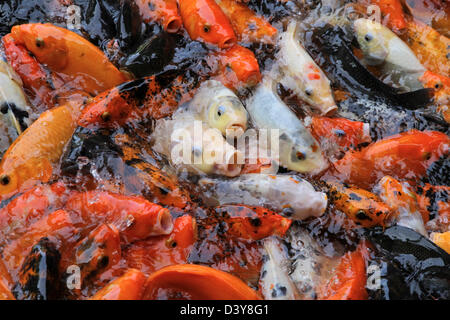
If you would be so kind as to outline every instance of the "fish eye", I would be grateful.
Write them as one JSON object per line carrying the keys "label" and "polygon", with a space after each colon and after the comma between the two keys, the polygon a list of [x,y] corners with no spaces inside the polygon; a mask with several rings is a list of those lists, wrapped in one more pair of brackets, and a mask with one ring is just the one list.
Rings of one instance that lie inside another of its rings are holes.
{"label": "fish eye", "polygon": [[308,89],[305,90],[305,94],[308,96],[312,96],[313,94],[313,89],[308,88]]}
{"label": "fish eye", "polygon": [[105,111],[101,116],[102,120],[106,122],[108,122],[111,118],[111,114],[109,112]]}
{"label": "fish eye", "polygon": [[367,42],[370,42],[373,38],[374,37],[370,34],[366,34],[364,38]]}
{"label": "fish eye", "polygon": [[7,175],[1,175],[0,178],[0,184],[5,186],[9,184],[10,182],[10,177]]}
{"label": "fish eye", "polygon": [[298,151],[296,154],[297,159],[300,160],[305,160],[306,158],[306,154],[303,153]]}
{"label": "fish eye", "polygon": [[36,38],[36,39],[35,43],[38,48],[43,48],[45,44],[43,39],[39,38]]}
{"label": "fish eye", "polygon": [[206,24],[203,26],[203,30],[206,34],[207,33],[209,32],[211,28],[210,25]]}
{"label": "fish eye", "polygon": [[435,89],[440,89],[441,87],[441,83],[436,83],[435,85]]}
{"label": "fish eye", "polygon": [[223,115],[224,114],[226,109],[225,106],[221,105],[218,107],[217,114],[219,117]]}

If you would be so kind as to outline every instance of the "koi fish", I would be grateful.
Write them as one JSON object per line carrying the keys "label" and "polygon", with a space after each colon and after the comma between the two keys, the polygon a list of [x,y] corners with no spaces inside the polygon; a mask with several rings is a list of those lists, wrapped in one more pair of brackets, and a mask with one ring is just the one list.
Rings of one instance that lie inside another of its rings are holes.
{"label": "koi fish", "polygon": [[313,117],[312,116],[310,125],[311,133],[317,141],[321,142],[321,144],[324,150],[337,149],[342,152],[346,152],[350,149],[355,149],[362,144],[371,142],[370,129],[369,124],[357,121],[353,121],[343,118]]}
{"label": "koi fish", "polygon": [[411,19],[407,21],[407,27],[405,31],[404,39],[414,53],[420,60],[426,69],[434,73],[446,76],[450,75],[450,62],[448,58],[450,45],[450,39],[442,35],[432,28],[421,22],[416,20]]}
{"label": "koi fish", "polygon": [[426,237],[428,236],[421,213],[418,206],[414,193],[405,185],[396,180],[390,176],[386,176],[381,179],[378,184],[380,189],[381,189],[379,194],[381,199],[396,213],[392,215],[393,220],[399,225],[410,228]]}
{"label": "koi fish", "polygon": [[145,239],[150,236],[165,235],[170,234],[173,229],[173,220],[169,210],[158,205],[150,202],[141,197],[133,196],[125,196],[113,193],[102,191],[90,191],[81,193],[75,193],[69,197],[65,206],[66,210],[80,215],[84,227],[101,223],[106,223],[114,225],[119,231],[122,240],[128,243],[137,240]]}
{"label": "koi fish", "polygon": [[238,238],[253,240],[260,240],[274,235],[282,238],[289,228],[292,222],[293,221],[263,207],[251,207],[243,205],[223,205],[214,209],[215,213],[222,217],[229,227],[227,233]]}
{"label": "koi fish", "polygon": [[[72,265],[77,265],[80,269],[80,283],[85,283],[85,281],[99,275],[109,269],[114,265],[119,262],[121,256],[120,237],[119,232],[115,226],[111,224],[102,224],[93,230],[87,237],[76,244],[73,250],[73,260],[65,263],[67,266]],[[62,270],[67,270],[67,268],[62,268]]]}
{"label": "koi fish", "polygon": [[47,65],[51,70],[67,77],[72,80],[76,78],[81,90],[89,93],[94,96],[103,91],[111,88],[125,81],[126,77],[109,61],[103,52],[88,41],[72,31],[49,24],[37,24],[27,24],[14,26],[11,31],[12,36],[18,44],[24,45],[36,58],[39,63]]}
{"label": "koi fish", "polygon": [[374,194],[365,190],[335,182],[326,182],[330,189],[329,188],[330,203],[334,204],[335,208],[343,212],[344,213],[359,226],[368,227],[379,226],[385,226],[392,213],[392,209],[384,203]]}
{"label": "koi fish", "polygon": [[337,106],[334,100],[329,81],[324,73],[314,61],[301,44],[296,35],[298,26],[297,22],[293,21],[288,24],[286,32],[282,34],[279,43],[280,49],[279,56],[279,60],[281,75],[280,83],[285,87],[293,91],[299,97],[306,102],[323,115],[332,114],[337,110]]}
{"label": "koi fish", "polygon": [[[178,298],[181,296],[194,300],[261,300],[256,291],[247,286],[242,280],[228,273],[204,266],[191,264],[182,264],[165,267],[159,270],[149,276],[146,283],[144,297],[145,300],[156,300],[161,298],[166,299],[171,297],[171,293],[175,293]],[[213,286],[216,290],[210,290]]]}
{"label": "koi fish", "polygon": [[146,274],[151,274],[162,268],[170,265],[187,263],[188,257],[197,239],[197,228],[196,219],[187,214],[175,219],[173,231],[170,235],[154,237],[133,243],[133,245],[125,249],[123,253],[123,257],[126,261],[128,267],[139,269]]}
{"label": "koi fish", "polygon": [[2,39],[5,50],[6,57],[13,70],[18,74],[22,81],[24,87],[30,94],[33,99],[34,105],[39,106],[38,110],[47,110],[54,106],[56,100],[53,92],[56,88],[52,77],[36,59],[30,55],[27,49],[24,45],[20,44],[13,38],[11,34],[7,34]]}
{"label": "koi fish", "polygon": [[115,128],[136,119],[140,119],[149,117],[157,119],[169,116],[183,103],[191,99],[198,85],[197,81],[185,81],[186,79],[180,76],[175,78],[168,86],[164,86],[165,81],[162,76],[153,76],[127,82],[104,92],[95,97],[89,104],[85,106],[78,121],[78,125],[87,128]]}
{"label": "koi fish", "polygon": [[450,231],[443,233],[433,233],[430,235],[430,239],[437,245],[448,253],[450,254]]}
{"label": "koi fish", "polygon": [[70,139],[76,127],[77,107],[67,106],[64,105],[44,112],[19,138],[15,140],[4,155],[0,164],[0,195],[4,199],[33,186],[39,181],[46,182],[50,179],[53,172],[53,166],[60,158],[67,143]]}
{"label": "koi fish", "polygon": [[134,2],[139,7],[139,12],[143,20],[143,22],[148,23],[154,21],[162,25],[165,30],[170,33],[174,33],[178,32],[182,25],[182,20],[178,9],[177,0],[138,0]]}
{"label": "koi fish", "polygon": [[16,239],[24,234],[33,223],[44,217],[45,214],[62,208],[67,198],[67,190],[64,184],[59,182],[51,185],[39,185],[27,191],[14,199],[5,206],[0,209],[0,232],[2,245],[9,241]]}
{"label": "koi fish", "polygon": [[202,186],[204,197],[211,202],[217,201],[221,205],[233,203],[254,206],[262,205],[295,220],[304,220],[310,217],[319,217],[324,213],[327,206],[327,197],[324,193],[316,191],[310,183],[296,176],[284,175],[247,174],[232,180],[224,180],[204,178],[199,181],[199,185]]}
{"label": "koi fish", "polygon": [[[434,231],[442,231],[440,232],[450,231],[450,205],[449,201],[450,197],[450,187],[446,186],[433,186],[429,184],[424,184],[426,185],[416,187],[416,196],[419,208],[424,218],[424,222],[428,222],[426,227]],[[434,217],[429,222],[430,217]]]}
{"label": "koi fish", "polygon": [[383,77],[389,75],[390,80],[406,86],[411,90],[418,90],[423,88],[422,84],[419,80],[423,75],[426,70],[410,48],[393,32],[378,22],[367,19],[359,19],[354,22],[354,27],[356,34],[356,38],[363,53],[365,63],[372,66],[381,66],[381,72]]}
{"label": "koi fish", "polygon": [[275,130],[279,130],[279,156],[281,165],[289,169],[303,173],[310,172],[314,173],[324,170],[327,164],[322,154],[319,143],[314,139],[304,125],[282,100],[278,96],[275,92],[275,84],[272,79],[266,78],[256,89],[252,97],[247,101],[246,106],[255,127],[259,129]]}
{"label": "koi fish", "polygon": [[71,215],[67,212],[63,210],[57,210],[42,218],[31,225],[25,234],[5,246],[3,252],[3,261],[15,280],[18,273],[26,258],[26,255],[30,252],[31,248],[43,238],[47,238],[56,245],[57,250],[67,245],[73,241],[77,241],[79,236],[78,230],[74,225]]}
{"label": "koi fish", "polygon": [[134,269],[129,269],[120,277],[110,283],[98,291],[90,300],[140,300],[142,299],[145,287],[144,286],[147,278],[145,274],[138,270]]}
{"label": "koi fish", "polygon": [[395,135],[373,143],[360,151],[354,152],[349,152],[340,160],[335,163],[335,167],[341,180],[351,184],[355,184],[364,188],[368,188],[384,176],[389,175],[400,180],[411,179],[416,179],[424,175],[428,167],[442,156],[449,153],[450,138],[444,133],[432,131],[424,131],[410,130],[410,131]]}
{"label": "koi fish", "polygon": [[168,157],[173,165],[180,169],[186,169],[193,173],[217,174],[232,177],[239,175],[242,169],[242,165],[238,162],[242,157],[241,152],[227,142],[222,135],[219,130],[207,127],[207,125],[199,122],[197,127],[194,116],[184,115],[177,119],[171,120],[166,120],[162,119],[157,122],[152,137],[154,144],[154,150]]}
{"label": "koi fish", "polygon": [[212,128],[216,128],[226,137],[227,133],[237,137],[241,135],[246,131],[248,124],[248,114],[242,103],[236,95],[230,90],[217,81],[210,80],[203,83],[198,90],[190,103],[189,111],[194,112],[194,115],[198,115],[199,119],[207,123]]}
{"label": "koi fish", "polygon": [[290,267],[290,264],[285,246],[276,238],[272,237],[264,240],[263,244],[265,252],[265,257],[262,259],[265,261],[261,270],[260,283],[259,283],[263,297],[267,300],[296,300],[299,298],[299,294],[295,285],[289,276],[288,271]]}
{"label": "koi fish", "polygon": [[315,239],[304,229],[295,224],[289,231],[286,240],[290,246],[290,258],[293,262],[289,275],[296,287],[301,300],[313,300],[317,298],[321,284],[323,284],[324,279],[327,279],[330,272],[336,264],[335,260],[326,256],[323,249]]}
{"label": "koi fish", "polygon": [[252,87],[259,83],[262,77],[257,59],[252,51],[244,47],[237,45],[235,45],[230,48],[220,52],[212,54],[207,61],[213,69],[218,69],[214,74],[214,78],[222,82],[227,87],[235,91],[237,91],[242,88]]}
{"label": "koi fish", "polygon": [[227,17],[217,3],[213,0],[178,0],[179,7],[184,26],[192,40],[200,40],[211,44],[216,45],[220,48],[228,48],[236,43],[237,39],[230,22]]}
{"label": "koi fish", "polygon": [[267,21],[262,17],[256,14],[246,5],[233,0],[217,0],[218,4],[229,19],[237,36],[238,41],[251,42],[273,43],[275,35],[277,34],[277,29],[275,28]]}
{"label": "koi fish", "polygon": [[389,27],[399,31],[406,28],[407,24],[401,1],[399,0],[370,0],[371,3],[378,6],[383,14],[384,18],[383,24],[387,24]]}
{"label": "koi fish", "polygon": [[450,78],[442,75],[436,74],[430,71],[426,71],[419,80],[422,82],[425,88],[433,88],[435,91],[434,97],[434,101],[438,106],[437,110],[441,113],[444,119],[448,123],[450,123]]}
{"label": "koi fish", "polygon": [[15,297],[19,300],[55,300],[60,296],[59,265],[61,256],[55,244],[51,242],[48,238],[42,238],[38,243],[33,246],[30,252],[26,257],[24,261],[19,274],[19,278],[12,290]]}

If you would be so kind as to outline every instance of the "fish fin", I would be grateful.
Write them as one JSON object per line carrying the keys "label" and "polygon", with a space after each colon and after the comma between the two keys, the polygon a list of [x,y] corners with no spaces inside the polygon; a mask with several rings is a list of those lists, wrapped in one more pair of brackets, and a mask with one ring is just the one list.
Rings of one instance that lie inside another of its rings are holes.
{"label": "fish fin", "polygon": [[424,107],[431,103],[434,95],[434,89],[422,89],[410,92],[395,95],[401,106],[405,107],[405,108],[414,110],[419,108]]}

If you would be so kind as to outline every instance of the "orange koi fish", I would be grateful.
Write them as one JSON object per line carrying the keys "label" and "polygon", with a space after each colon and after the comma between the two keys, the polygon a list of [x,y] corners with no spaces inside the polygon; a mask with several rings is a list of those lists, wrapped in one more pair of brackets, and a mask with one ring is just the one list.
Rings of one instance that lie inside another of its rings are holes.
{"label": "orange koi fish", "polygon": [[80,88],[94,96],[103,91],[111,88],[125,81],[126,77],[111,63],[102,51],[87,40],[72,31],[49,24],[37,24],[27,24],[14,26],[11,31],[12,36],[18,44],[24,45],[36,58],[39,63],[47,65],[49,69],[72,81],[76,80]]}
{"label": "orange koi fish", "polygon": [[83,226],[95,225],[102,223],[109,223],[114,225],[119,231],[123,240],[128,243],[137,240],[145,239],[150,236],[165,235],[170,234],[173,229],[173,221],[169,210],[158,205],[150,202],[141,197],[133,196],[126,196],[103,191],[90,191],[82,193],[76,193],[70,196],[65,207],[66,210],[80,214],[83,221]]}
{"label": "orange koi fish", "polygon": [[440,247],[450,254],[450,231],[443,233],[432,233],[430,237],[433,242]]}
{"label": "orange koi fish", "polygon": [[261,300],[256,291],[247,286],[242,280],[225,272],[199,265],[187,264],[169,266],[163,268],[149,276],[146,283],[146,287],[144,295],[144,299],[153,300],[160,298],[170,298],[172,294],[177,294],[178,298],[181,295],[187,299],[198,300]]}
{"label": "orange koi fish", "polygon": [[151,274],[162,268],[170,265],[187,263],[187,259],[192,248],[197,238],[197,227],[195,218],[188,215],[184,215],[174,220],[174,227],[172,233],[166,236],[154,237],[144,240],[136,242],[131,246],[125,249],[124,256],[128,267],[136,268],[147,274]]}
{"label": "orange koi fish", "polygon": [[407,27],[405,16],[402,5],[400,0],[371,0],[371,3],[378,6],[384,16],[384,20],[383,24],[387,25],[390,28],[398,31],[403,29]]}
{"label": "orange koi fish", "polygon": [[216,70],[217,68],[216,78],[226,86],[231,89],[236,90],[242,87],[249,87],[254,86],[260,82],[262,78],[260,71],[258,62],[253,52],[248,49],[238,45],[234,45],[233,47],[225,51],[213,54],[208,60],[208,63],[214,68],[214,64],[217,63]]}
{"label": "orange koi fish", "polygon": [[349,252],[343,256],[333,275],[323,288],[319,289],[319,300],[367,300],[368,296],[365,286],[367,281],[365,262],[362,252],[361,246],[359,246],[357,250],[353,252]]}
{"label": "orange koi fish", "polygon": [[3,261],[13,277],[14,278],[31,248],[41,239],[45,237],[51,241],[59,244],[63,246],[72,241],[76,238],[78,231],[75,227],[69,213],[63,210],[58,210],[32,224],[25,234],[4,247],[3,254]]}
{"label": "orange koi fish", "polygon": [[2,39],[5,50],[6,57],[9,63],[14,70],[21,78],[25,89],[27,90],[33,100],[33,104],[40,107],[39,112],[48,109],[54,106],[56,100],[53,92],[56,88],[52,77],[39,63],[35,58],[30,55],[27,49],[13,38],[11,34],[7,34]]}
{"label": "orange koi fish", "polygon": [[384,226],[393,211],[374,194],[365,190],[335,182],[328,182],[329,188],[330,202],[333,203],[336,208],[344,213],[359,226],[367,227],[371,227],[379,225]]}
{"label": "orange koi fish", "polygon": [[76,127],[76,120],[78,112],[76,107],[68,106],[64,105],[44,112],[32,125],[19,136],[9,148],[4,155],[0,164],[0,197],[4,199],[33,186],[38,182],[48,182],[52,175],[53,171],[53,165],[59,160],[62,155],[64,148],[69,141]]}
{"label": "orange koi fish", "polygon": [[161,86],[158,76],[153,76],[127,82],[104,92],[95,97],[83,110],[78,122],[80,126],[89,128],[94,127],[100,127],[113,128],[121,126],[133,120],[148,117],[158,119],[169,116],[177,109],[179,105],[191,99],[195,91],[199,84],[197,81],[185,81],[184,77],[179,76],[174,79],[169,86]]}
{"label": "orange koi fish", "polygon": [[134,269],[129,269],[125,274],[113,281],[109,284],[97,292],[90,300],[141,300],[142,298],[145,287],[146,278],[145,274],[138,270]]}
{"label": "orange koi fish", "polygon": [[261,207],[253,207],[242,205],[225,205],[215,208],[214,210],[217,215],[222,217],[227,223],[228,229],[227,233],[238,238],[252,240],[259,240],[274,235],[281,237],[283,237],[293,221],[274,212]]}
{"label": "orange koi fish", "polygon": [[231,24],[228,18],[217,3],[213,0],[178,0],[180,11],[184,26],[192,40],[201,40],[207,43],[216,45],[220,48],[228,48],[234,45],[237,40]]}
{"label": "orange koi fish", "polygon": [[277,33],[277,29],[264,19],[256,14],[246,5],[233,0],[219,0],[217,2],[223,11],[228,17],[238,38],[238,41],[272,43],[274,42],[274,38]]}
{"label": "orange koi fish", "polygon": [[434,99],[435,102],[438,106],[438,111],[441,112],[446,122],[450,123],[450,78],[439,74],[434,73],[430,71],[426,71],[423,75],[419,80],[423,83],[425,88],[432,88],[435,90]]}
{"label": "orange koi fish", "polygon": [[396,135],[392,136],[376,142],[357,152],[349,152],[340,160],[335,163],[335,167],[338,172],[336,176],[341,178],[341,181],[357,185],[363,188],[369,188],[377,181],[385,175],[389,175],[401,180],[410,179],[416,179],[424,175],[429,165],[437,160],[442,156],[448,154],[450,143],[450,138],[444,133],[433,131],[422,131],[412,130]]}
{"label": "orange koi fish", "polygon": [[63,183],[59,182],[51,185],[40,185],[33,188],[18,197],[14,199],[0,210],[0,232],[1,238],[0,243],[16,239],[25,233],[29,227],[31,225],[40,219],[46,214],[61,208],[64,204],[66,200],[67,190]]}
{"label": "orange koi fish", "polygon": [[170,33],[174,33],[178,32],[182,25],[182,20],[178,9],[177,0],[138,0],[134,2],[138,6],[140,14],[144,22],[147,23],[154,21],[162,25],[165,30]]}
{"label": "orange koi fish", "polygon": [[312,118],[310,127],[312,135],[319,141],[326,142],[331,145],[336,145],[342,148],[343,152],[350,149],[354,149],[358,146],[363,143],[371,142],[370,131],[369,125],[363,122],[353,121],[343,118],[313,117]]}

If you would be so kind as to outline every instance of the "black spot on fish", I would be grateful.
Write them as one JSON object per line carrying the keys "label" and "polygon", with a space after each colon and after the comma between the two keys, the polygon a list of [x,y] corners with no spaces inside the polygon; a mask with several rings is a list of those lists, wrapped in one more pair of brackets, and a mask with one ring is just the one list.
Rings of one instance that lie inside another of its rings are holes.
{"label": "black spot on fish", "polygon": [[279,285],[281,284],[276,284],[272,291],[271,296],[274,298],[286,296],[287,292],[287,288],[284,286]]}
{"label": "black spot on fish", "polygon": [[261,226],[262,222],[260,218],[255,218],[250,220],[250,224],[255,227],[257,227]]}
{"label": "black spot on fish", "polygon": [[358,195],[354,193],[350,193],[349,196],[349,197],[351,200],[360,201],[362,200],[362,198],[358,196]]}

